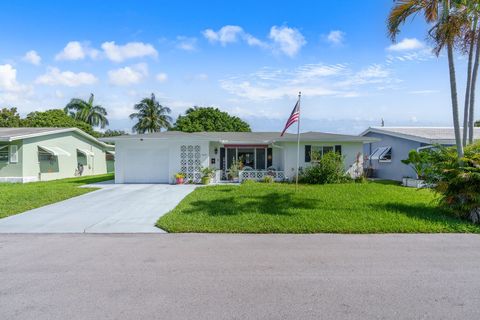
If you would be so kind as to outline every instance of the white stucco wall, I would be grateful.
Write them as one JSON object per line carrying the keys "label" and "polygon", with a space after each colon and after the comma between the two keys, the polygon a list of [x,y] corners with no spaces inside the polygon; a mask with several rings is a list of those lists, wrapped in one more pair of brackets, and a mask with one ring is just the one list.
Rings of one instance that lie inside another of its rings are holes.
{"label": "white stucco wall", "polygon": [[[148,170],[152,171],[152,178],[155,174],[155,170],[163,170],[166,166],[168,169],[168,181],[155,181],[155,177],[150,181],[144,182],[164,182],[173,183],[175,174],[181,171],[180,157],[181,153],[180,149],[182,145],[200,145],[200,157],[201,167],[206,167],[209,163],[209,143],[204,141],[199,142],[193,141],[172,141],[153,139],[146,139],[142,141],[138,139],[119,140],[116,145],[115,183],[129,183],[138,181],[127,181],[125,172],[132,166],[148,166]],[[162,154],[167,153],[167,158],[161,157],[160,162],[155,159],[139,159],[135,161],[128,157],[128,153],[132,152],[145,153],[150,152],[155,150]]]}
{"label": "white stucco wall", "polygon": [[[311,164],[305,162],[305,145],[318,146],[329,146],[342,145],[342,155],[344,158],[345,170],[349,170],[355,163],[357,154],[361,154],[360,160],[363,161],[363,142],[300,142],[299,162],[299,166],[305,168]],[[284,169],[286,176],[292,179],[295,175],[295,171],[297,159],[297,143],[293,142],[288,142],[280,144],[284,147],[284,152],[285,164]]]}

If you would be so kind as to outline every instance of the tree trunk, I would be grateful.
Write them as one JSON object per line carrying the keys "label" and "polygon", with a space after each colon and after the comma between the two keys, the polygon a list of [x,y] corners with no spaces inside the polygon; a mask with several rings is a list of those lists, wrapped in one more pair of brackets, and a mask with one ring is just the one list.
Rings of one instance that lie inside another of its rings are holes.
{"label": "tree trunk", "polygon": [[474,125],[474,108],[475,100],[476,82],[478,74],[480,55],[480,42],[476,33],[475,34],[475,38],[477,42],[475,56],[475,60],[472,73],[472,78],[470,92],[470,103],[469,110],[468,115],[469,113],[468,130],[468,141],[470,144],[473,143]]}
{"label": "tree trunk", "polygon": [[448,60],[450,80],[450,84],[452,105],[453,122],[458,158],[463,158],[464,155],[463,150],[463,146],[460,131],[459,116],[458,103],[457,90],[455,69],[454,62],[453,47],[453,43],[449,42],[447,45]]}
{"label": "tree trunk", "polygon": [[462,140],[464,147],[467,143],[468,132],[469,114],[469,107],[471,87],[472,70],[473,54],[475,46],[474,45],[475,41],[476,25],[477,22],[475,18],[472,29],[473,36],[472,37],[469,49],[468,59],[467,74],[467,78],[465,98],[464,109],[463,133]]}

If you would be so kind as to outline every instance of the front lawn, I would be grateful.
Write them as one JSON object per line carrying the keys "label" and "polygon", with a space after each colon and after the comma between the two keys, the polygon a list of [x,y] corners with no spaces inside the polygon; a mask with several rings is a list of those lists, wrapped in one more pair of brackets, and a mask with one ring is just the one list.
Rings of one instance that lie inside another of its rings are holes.
{"label": "front lawn", "polygon": [[98,188],[79,188],[79,186],[114,179],[113,174],[105,174],[103,175],[89,176],[42,182],[36,182],[23,184],[15,183],[0,183],[0,218],[2,218],[63,200],[90,192]]}
{"label": "front lawn", "polygon": [[403,187],[393,183],[381,182],[371,182],[363,184],[300,185],[297,193],[293,184],[270,184],[256,183],[237,186],[220,186],[200,187],[190,194],[173,210],[158,220],[157,226],[169,232],[208,232],[231,233],[414,233],[467,232],[480,233],[480,227],[454,217],[437,207],[434,194],[429,190],[419,190]]}

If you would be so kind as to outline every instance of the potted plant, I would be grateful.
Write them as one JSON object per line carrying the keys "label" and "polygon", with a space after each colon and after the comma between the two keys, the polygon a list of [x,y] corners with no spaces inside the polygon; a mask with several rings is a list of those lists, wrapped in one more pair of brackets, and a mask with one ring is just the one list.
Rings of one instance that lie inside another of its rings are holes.
{"label": "potted plant", "polygon": [[201,181],[203,185],[207,185],[211,183],[211,178],[212,180],[215,170],[215,169],[208,167],[206,167],[201,170],[201,171],[203,175]]}
{"label": "potted plant", "polygon": [[234,181],[234,182],[238,182],[239,180],[239,174],[242,167],[242,163],[240,162],[234,161],[230,167],[228,172],[230,179]]}
{"label": "potted plant", "polygon": [[182,184],[184,183],[185,175],[186,174],[180,173],[176,173],[174,177],[175,177],[176,181],[176,184]]}
{"label": "potted plant", "polygon": [[416,173],[416,179],[408,177],[404,177],[402,180],[404,186],[411,187],[420,188],[425,186],[424,175],[425,177],[425,171],[428,167],[428,152],[419,152],[416,150],[411,150],[408,155],[408,158],[400,161],[403,163],[410,166]]}

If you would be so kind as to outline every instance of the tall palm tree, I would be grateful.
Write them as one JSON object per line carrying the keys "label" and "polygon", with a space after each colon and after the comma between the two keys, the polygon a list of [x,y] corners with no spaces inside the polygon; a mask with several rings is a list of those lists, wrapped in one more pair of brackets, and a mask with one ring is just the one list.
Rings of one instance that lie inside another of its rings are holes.
{"label": "tall palm tree", "polygon": [[150,98],[146,98],[142,99],[140,103],[136,104],[134,107],[137,112],[130,114],[130,119],[138,119],[138,121],[132,128],[133,132],[142,133],[160,132],[163,128],[167,129],[171,127],[172,118],[168,114],[172,113],[171,112],[170,108],[162,106],[156,99],[155,95],[152,93]]}
{"label": "tall palm tree", "polygon": [[415,16],[422,11],[427,24],[435,24],[429,33],[436,45],[435,52],[438,54],[445,45],[447,48],[447,52],[449,71],[453,122],[457,151],[459,159],[463,157],[463,146],[460,129],[458,103],[456,77],[453,51],[455,38],[460,34],[458,21],[453,19],[451,12],[451,0],[396,0],[388,18],[388,33],[394,42],[400,31],[400,26],[404,24],[409,17]]}
{"label": "tall palm tree", "polygon": [[88,101],[81,99],[77,98],[71,99],[71,101],[65,106],[64,111],[74,118],[80,120],[89,124],[94,127],[98,127],[105,128],[109,123],[107,117],[106,119],[107,114],[106,109],[99,105],[94,105],[94,94],[92,93]]}

